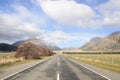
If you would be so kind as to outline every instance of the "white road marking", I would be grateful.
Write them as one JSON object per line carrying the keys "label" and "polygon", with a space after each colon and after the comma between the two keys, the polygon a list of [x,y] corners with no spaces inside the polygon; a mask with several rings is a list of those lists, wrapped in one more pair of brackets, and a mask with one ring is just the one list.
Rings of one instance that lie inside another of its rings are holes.
{"label": "white road marking", "polygon": [[72,61],[81,66],[97,74],[109,80],[111,80],[111,79],[95,71],[83,65],[78,63],[73,60]]}
{"label": "white road marking", "polygon": [[60,80],[60,75],[61,74],[57,73],[57,80]]}
{"label": "white road marking", "polygon": [[60,63],[60,59],[58,55],[57,61],[57,65],[58,69],[57,72],[57,80],[60,80],[60,73],[59,69]]}
{"label": "white road marking", "polygon": [[61,64],[58,62],[57,65],[58,66]]}

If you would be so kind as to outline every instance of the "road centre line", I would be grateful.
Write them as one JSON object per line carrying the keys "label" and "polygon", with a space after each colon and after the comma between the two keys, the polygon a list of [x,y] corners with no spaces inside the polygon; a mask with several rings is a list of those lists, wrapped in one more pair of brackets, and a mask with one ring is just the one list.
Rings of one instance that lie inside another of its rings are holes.
{"label": "road centre line", "polygon": [[57,73],[57,80],[60,80],[60,75],[61,74]]}

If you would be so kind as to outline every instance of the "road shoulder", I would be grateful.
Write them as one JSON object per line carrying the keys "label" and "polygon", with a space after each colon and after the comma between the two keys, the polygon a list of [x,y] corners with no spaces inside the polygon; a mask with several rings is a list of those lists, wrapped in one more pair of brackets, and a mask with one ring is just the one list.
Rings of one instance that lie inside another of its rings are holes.
{"label": "road shoulder", "polygon": [[120,80],[120,74],[115,72],[114,72],[104,69],[97,67],[96,66],[85,63],[74,60],[69,58],[71,60],[76,63],[80,65],[82,65],[96,72],[109,78],[112,80]]}
{"label": "road shoulder", "polygon": [[5,69],[0,70],[0,79],[4,78],[5,77],[14,73],[16,73],[16,72],[28,67],[36,64],[41,62],[45,60],[46,59],[42,60],[38,60],[27,63],[13,66],[14,67],[10,67]]}

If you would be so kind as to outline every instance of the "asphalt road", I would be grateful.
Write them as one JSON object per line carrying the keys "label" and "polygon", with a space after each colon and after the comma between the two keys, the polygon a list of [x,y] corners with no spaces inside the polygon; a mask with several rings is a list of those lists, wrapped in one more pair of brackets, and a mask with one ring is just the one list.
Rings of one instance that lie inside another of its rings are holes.
{"label": "asphalt road", "polygon": [[96,74],[96,73],[85,68],[65,57],[61,55],[58,54],[53,57],[53,58],[46,60],[35,66],[20,73],[15,75],[15,76],[10,77],[10,78],[4,80],[108,80],[108,79],[98,74]]}

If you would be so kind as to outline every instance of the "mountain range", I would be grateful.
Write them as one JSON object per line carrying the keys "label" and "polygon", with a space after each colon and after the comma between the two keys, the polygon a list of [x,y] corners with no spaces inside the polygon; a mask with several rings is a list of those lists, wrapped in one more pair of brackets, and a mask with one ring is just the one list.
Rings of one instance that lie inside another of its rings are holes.
{"label": "mountain range", "polygon": [[61,50],[61,48],[60,48],[54,44],[52,43],[48,43],[40,39],[33,38],[26,40],[22,41],[18,41],[12,44],[12,45],[17,47],[22,44],[25,43],[30,42],[36,45],[40,46],[45,47],[52,50]]}
{"label": "mountain range", "polygon": [[73,46],[69,47],[63,48],[63,50],[77,50],[81,47],[76,46]]}
{"label": "mountain range", "polygon": [[[76,47],[73,47],[63,48],[63,50],[75,50],[78,49],[85,51],[120,51],[120,31],[116,31],[118,32],[114,32],[107,36],[103,37],[95,37],[91,39],[91,40],[81,47],[80,48]],[[14,51],[18,48],[17,47],[24,43],[30,42],[36,45],[47,48],[53,50],[62,50],[61,48],[60,48],[56,45],[52,43],[45,42],[44,40],[34,38],[30,38],[32,39],[18,41],[12,44],[13,45],[5,43],[0,43],[0,51]]]}
{"label": "mountain range", "polygon": [[119,50],[120,52],[120,31],[116,31],[118,32],[114,32],[107,36],[103,37],[95,37],[93,38],[88,42],[80,48],[81,50],[86,51],[114,51]]}
{"label": "mountain range", "polygon": [[18,47],[23,44],[26,43],[30,42],[38,46],[39,46],[50,49],[51,50],[61,50],[61,48],[60,48],[56,45],[55,44],[46,42],[40,39],[32,38],[31,39],[18,41],[12,44],[4,43],[0,43],[0,51],[2,52],[6,52],[15,51],[17,48]]}

